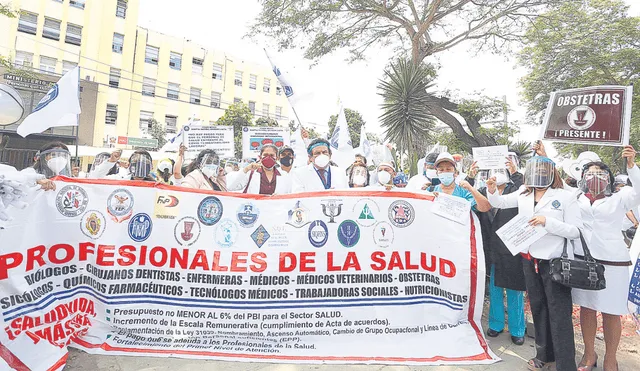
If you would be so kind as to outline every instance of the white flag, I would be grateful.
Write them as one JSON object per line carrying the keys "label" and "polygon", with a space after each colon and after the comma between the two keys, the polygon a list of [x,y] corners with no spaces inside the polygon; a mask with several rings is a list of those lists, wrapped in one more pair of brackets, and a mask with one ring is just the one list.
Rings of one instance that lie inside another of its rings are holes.
{"label": "white flag", "polygon": [[174,138],[169,139],[161,149],[160,152],[176,152],[180,149],[180,144],[184,142],[184,127],[185,129],[184,125],[180,130],[178,134],[173,137]]}
{"label": "white flag", "polygon": [[353,149],[349,131],[344,110],[342,104],[340,104],[340,111],[338,115],[337,122],[333,133],[331,137],[330,142],[332,147],[338,150],[351,150]]}
{"label": "white flag", "polygon": [[75,67],[64,75],[48,92],[40,101],[33,111],[20,125],[17,130],[18,134],[24,137],[34,133],[41,133],[48,129],[53,127],[70,126],[78,126],[78,116],[81,112],[79,97],[79,67]]}
{"label": "white flag", "polygon": [[290,141],[291,147],[295,153],[294,168],[301,167],[307,165],[308,158],[306,151],[306,146],[303,137],[302,138],[301,126],[298,126],[291,136]]}
{"label": "white flag", "polygon": [[365,156],[365,158],[369,158],[371,154],[371,150],[370,143],[366,135],[365,131],[365,127],[363,124],[361,127],[360,140],[360,144],[358,149],[359,153]]}
{"label": "white flag", "polygon": [[284,91],[285,95],[288,99],[291,105],[298,98],[300,94],[295,90],[290,78],[288,74],[282,70],[280,65],[273,60],[265,49],[265,53],[272,67],[273,71]]}

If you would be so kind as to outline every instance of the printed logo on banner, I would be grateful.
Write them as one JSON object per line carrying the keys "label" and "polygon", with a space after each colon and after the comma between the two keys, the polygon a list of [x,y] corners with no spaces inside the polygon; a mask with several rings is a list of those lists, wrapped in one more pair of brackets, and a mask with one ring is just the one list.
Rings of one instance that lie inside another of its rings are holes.
{"label": "printed logo on banner", "polygon": [[561,205],[561,204],[558,200],[554,200],[552,203],[552,207],[557,210]]}
{"label": "printed logo on banner", "polygon": [[317,221],[312,222],[309,228],[308,233],[308,237],[310,242],[314,247],[319,248],[324,246],[327,242],[329,237],[328,228],[324,222],[320,220],[315,220]]}
{"label": "printed logo on banner", "polygon": [[335,223],[335,218],[341,214],[343,204],[339,202],[343,200],[330,199],[332,200],[322,200],[327,202],[321,203],[323,214],[329,218],[329,223]]}
{"label": "printed logo on banner", "polygon": [[267,244],[268,247],[277,248],[289,248],[289,242],[288,233],[290,233],[285,225],[274,225],[276,224],[270,226],[270,237]]}
{"label": "printed logo on banner", "polygon": [[338,238],[341,244],[345,247],[349,248],[355,246],[358,242],[360,238],[360,229],[357,223],[352,220],[345,220],[339,225],[338,230]]}
{"label": "printed logo on banner", "polygon": [[66,217],[76,217],[82,214],[86,209],[88,202],[88,195],[84,189],[75,185],[69,185],[62,188],[58,193],[56,197],[56,207],[61,214]]}
{"label": "printed logo on banner", "polygon": [[194,244],[198,239],[201,231],[200,223],[196,219],[192,217],[184,217],[179,220],[174,229],[174,235],[178,243],[183,246],[190,246]]}
{"label": "printed logo on banner", "polygon": [[117,223],[120,223],[127,220],[131,217],[134,204],[134,198],[131,192],[124,188],[120,188],[113,191],[110,195],[107,200],[107,211],[113,221]]}
{"label": "printed logo on banner", "polygon": [[389,208],[388,215],[390,220],[393,225],[399,228],[404,228],[412,224],[415,217],[415,213],[414,209],[412,205],[405,201],[400,200],[392,203]]}
{"label": "printed logo on banner", "polygon": [[106,220],[103,214],[96,210],[88,210],[83,216],[80,223],[80,227],[82,232],[88,237],[92,239],[96,239],[100,238],[104,231],[106,227]]}
{"label": "printed logo on banner", "polygon": [[217,244],[222,247],[231,247],[235,242],[237,238],[238,230],[238,226],[231,219],[225,218],[220,221],[215,232],[214,237]]}
{"label": "printed logo on banner", "polygon": [[588,106],[577,106],[570,111],[567,116],[567,122],[570,127],[577,130],[585,130],[590,128],[596,121],[596,114],[594,110]]}
{"label": "printed logo on banner", "polygon": [[394,231],[392,225],[387,222],[383,221],[376,224],[373,231],[373,236],[374,242],[378,247],[386,248],[392,245],[394,240]]}
{"label": "printed logo on banner", "polygon": [[309,210],[301,204],[301,201],[297,201],[295,207],[288,211],[288,221],[285,223],[296,228],[301,228],[306,225],[310,223],[308,220],[308,216]]}
{"label": "printed logo on banner", "polygon": [[354,206],[352,211],[354,215],[358,215],[356,222],[363,227],[369,227],[373,226],[376,222],[376,215],[378,215],[380,211],[378,204],[374,200],[370,199],[360,199]]}
{"label": "printed logo on banner", "polygon": [[149,238],[152,230],[153,224],[151,219],[149,215],[144,213],[139,213],[134,216],[130,219],[128,226],[128,232],[129,236],[133,241],[138,242],[142,242]]}
{"label": "printed logo on banner", "polygon": [[246,227],[253,227],[258,218],[260,213],[258,208],[254,204],[249,202],[250,203],[241,204],[237,211],[237,218],[241,226]]}
{"label": "printed logo on banner", "polygon": [[156,200],[154,210],[154,214],[156,218],[163,219],[175,219],[179,214],[179,207],[180,201],[177,197],[166,192],[156,192]]}
{"label": "printed logo on banner", "polygon": [[251,237],[259,249],[260,248],[267,242],[267,241],[270,237],[270,235],[267,231],[263,226],[264,225],[260,225],[251,235]]}
{"label": "printed logo on banner", "polygon": [[210,196],[203,199],[200,203],[198,207],[198,219],[206,226],[212,226],[219,222],[223,212],[223,208],[222,204],[218,198],[213,196]]}

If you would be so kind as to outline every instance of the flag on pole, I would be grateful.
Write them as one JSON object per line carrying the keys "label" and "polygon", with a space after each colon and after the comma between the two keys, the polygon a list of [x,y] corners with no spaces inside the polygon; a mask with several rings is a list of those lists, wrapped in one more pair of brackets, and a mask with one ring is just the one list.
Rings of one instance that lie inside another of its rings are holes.
{"label": "flag on pole", "polygon": [[365,125],[361,126],[360,140],[360,144],[358,149],[359,153],[360,153],[366,157],[364,158],[369,158],[371,154],[371,148],[370,143],[366,135],[365,130]]}
{"label": "flag on pole", "polygon": [[340,104],[340,110],[338,116],[336,125],[333,133],[330,140],[331,145],[334,149],[339,150],[353,150],[352,144],[344,110],[342,104]]}
{"label": "flag on pole", "polygon": [[274,62],[274,61],[270,56],[268,52],[264,48],[264,51],[272,67],[273,71],[284,91],[285,95],[288,99],[291,105],[298,97],[289,77],[286,73],[281,70],[281,66]]}
{"label": "flag on pole", "polygon": [[174,137],[170,138],[160,150],[160,152],[176,152],[180,149],[180,145],[186,141],[186,133],[192,125],[202,122],[196,121],[195,117],[190,117],[187,123],[181,127],[180,131]]}
{"label": "flag on pole", "polygon": [[53,127],[72,126],[78,126],[78,116],[81,112],[79,97],[79,87],[80,71],[79,67],[75,67],[64,75],[48,92],[40,101],[31,114],[27,116],[17,129],[17,133],[23,137],[27,136],[34,133],[41,133],[48,129]]}

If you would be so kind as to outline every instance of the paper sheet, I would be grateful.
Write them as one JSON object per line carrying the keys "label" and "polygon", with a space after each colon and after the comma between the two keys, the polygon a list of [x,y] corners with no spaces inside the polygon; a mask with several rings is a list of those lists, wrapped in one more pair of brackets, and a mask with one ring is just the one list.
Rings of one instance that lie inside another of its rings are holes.
{"label": "paper sheet", "polygon": [[532,227],[528,222],[531,218],[529,216],[519,214],[495,232],[514,256],[519,253],[527,250],[530,245],[534,243],[547,234],[547,231],[541,226]]}

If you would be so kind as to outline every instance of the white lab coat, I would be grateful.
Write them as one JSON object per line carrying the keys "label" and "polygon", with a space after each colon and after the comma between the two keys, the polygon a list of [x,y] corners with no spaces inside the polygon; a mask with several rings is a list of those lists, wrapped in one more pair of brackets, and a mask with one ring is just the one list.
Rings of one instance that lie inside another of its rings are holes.
{"label": "white lab coat", "polygon": [[89,172],[88,177],[90,179],[100,179],[123,180],[131,180],[131,175],[128,169],[121,167],[118,168],[118,172],[116,174],[108,175],[107,174],[115,164],[114,162],[105,161],[94,168]]}
{"label": "white lab coat", "polygon": [[[528,251],[534,258],[547,260],[561,256],[565,239],[572,240],[579,238],[579,229],[583,229],[583,224],[576,198],[573,193],[562,189],[548,189],[535,207],[534,204],[534,191],[526,195],[520,194],[527,189],[522,185],[518,191],[505,195],[500,195],[499,192],[488,193],[488,200],[494,208],[504,209],[518,207],[520,213],[528,217],[539,216],[545,216],[546,220],[544,229],[549,233],[528,247]],[[568,243],[568,251],[571,256],[574,249]]]}
{"label": "white lab coat", "polygon": [[410,192],[421,192],[424,185],[428,183],[430,184],[432,182],[423,174],[418,174],[412,177],[411,177],[405,189]]}
{"label": "white lab coat", "polygon": [[[245,172],[241,170],[229,181],[228,188],[231,190],[240,190],[242,193],[246,187],[247,188],[247,194],[259,194],[260,190],[260,184],[261,174],[255,171]],[[279,175],[276,176],[276,187],[273,195],[290,194],[292,187],[290,175],[284,171],[278,170]],[[254,176],[250,176],[252,172]],[[247,184],[249,184],[248,189]]]}
{"label": "white lab coat", "polygon": [[[292,193],[323,191],[325,190],[324,186],[313,164],[308,165],[303,167],[297,168],[290,173],[292,181]],[[348,189],[349,187],[346,175],[343,169],[331,166],[329,170],[331,174],[331,189],[340,190]]]}

